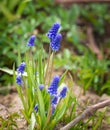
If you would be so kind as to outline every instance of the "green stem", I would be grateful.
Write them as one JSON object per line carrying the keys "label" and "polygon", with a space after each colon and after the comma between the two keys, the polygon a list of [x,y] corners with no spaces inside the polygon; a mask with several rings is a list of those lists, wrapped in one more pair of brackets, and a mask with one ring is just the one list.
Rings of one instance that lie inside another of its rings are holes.
{"label": "green stem", "polygon": [[[45,85],[49,85],[51,79],[52,73],[53,71],[52,70],[53,70],[54,53],[55,54],[55,52],[52,52],[52,55],[50,51],[49,52],[50,53],[49,55],[48,63],[47,63],[46,73],[45,73]],[[50,54],[51,54],[51,55]]]}

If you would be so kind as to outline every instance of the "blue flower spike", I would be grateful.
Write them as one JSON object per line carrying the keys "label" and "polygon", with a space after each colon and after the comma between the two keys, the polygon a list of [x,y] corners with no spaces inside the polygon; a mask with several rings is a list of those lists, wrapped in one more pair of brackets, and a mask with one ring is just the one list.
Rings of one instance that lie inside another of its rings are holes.
{"label": "blue flower spike", "polygon": [[21,75],[17,75],[16,79],[16,83],[19,85],[22,85],[23,83],[23,81]]}
{"label": "blue flower spike", "polygon": [[58,51],[60,48],[60,44],[62,37],[62,35],[61,34],[57,34],[54,40],[50,42],[50,46],[53,51]]}
{"label": "blue flower spike", "polygon": [[56,94],[51,100],[51,103],[52,115],[54,114],[55,110],[59,100],[59,98]]}
{"label": "blue flower spike", "polygon": [[23,74],[24,72],[24,70],[26,66],[25,62],[22,62],[18,68],[17,67],[17,72]]}
{"label": "blue flower spike", "polygon": [[57,94],[57,90],[60,79],[60,77],[58,76],[54,76],[54,77],[50,85],[47,90],[50,95],[52,96]]}
{"label": "blue flower spike", "polygon": [[65,98],[67,92],[67,88],[68,87],[64,86],[59,95],[60,98]]}
{"label": "blue flower spike", "polygon": [[56,24],[55,22],[49,31],[48,30],[47,37],[51,40],[49,41],[53,41],[55,38],[57,34],[60,27],[60,23],[56,22]]}
{"label": "blue flower spike", "polygon": [[34,109],[36,112],[37,114],[38,110],[38,104],[36,104],[34,108]]}
{"label": "blue flower spike", "polygon": [[47,34],[47,36],[50,40],[50,48],[54,51],[58,51],[60,47],[60,43],[62,38],[62,35],[58,33],[58,31],[60,27],[60,23],[56,22],[57,23],[54,23],[52,27]]}
{"label": "blue flower spike", "polygon": [[45,84],[40,84],[39,87],[40,90],[43,90],[45,86],[43,85]]}
{"label": "blue flower spike", "polygon": [[51,103],[53,105],[57,105],[58,103],[58,96],[56,95],[52,98]]}
{"label": "blue flower spike", "polygon": [[27,45],[31,47],[35,45],[34,44],[36,37],[35,35],[32,35],[28,41]]}

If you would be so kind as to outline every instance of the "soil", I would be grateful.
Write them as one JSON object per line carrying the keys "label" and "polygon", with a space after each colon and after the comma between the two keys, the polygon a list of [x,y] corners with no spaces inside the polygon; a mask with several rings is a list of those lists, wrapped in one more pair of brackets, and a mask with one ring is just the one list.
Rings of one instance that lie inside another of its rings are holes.
{"label": "soil", "polygon": [[18,92],[15,92],[11,93],[5,96],[1,95],[0,96],[0,116],[2,116],[5,120],[10,114],[14,113],[18,113],[20,116],[20,117],[15,119],[18,127],[18,130],[27,130],[27,127],[26,122],[22,114],[21,113],[21,109],[23,109],[22,103],[17,93]]}
{"label": "soil", "polygon": [[[16,92],[12,92],[6,95],[7,96],[0,95],[0,116],[2,116],[5,120],[10,114],[18,112],[17,113],[21,116],[14,121],[16,121],[18,126],[18,130],[27,130],[27,126],[26,122],[21,113],[21,110],[23,107],[17,92],[15,91]],[[107,99],[110,98],[110,97],[105,94],[104,93],[101,97],[96,94],[91,90],[87,91],[84,95],[82,88],[76,85],[74,85],[73,88],[73,93],[77,99],[79,106],[77,108],[77,113],[81,113],[88,105],[91,105]],[[110,130],[110,124],[107,123],[105,118],[104,119],[102,122],[102,124],[100,130],[106,129],[104,130]],[[55,130],[59,130],[64,124],[65,123],[62,123],[58,124],[56,128],[55,129]],[[107,113],[106,111],[105,117],[107,116],[107,117],[110,116],[110,108],[108,108]],[[89,130],[91,129],[91,124],[88,129]],[[102,109],[101,109],[102,111],[104,110]],[[16,130],[15,128],[14,130]]]}

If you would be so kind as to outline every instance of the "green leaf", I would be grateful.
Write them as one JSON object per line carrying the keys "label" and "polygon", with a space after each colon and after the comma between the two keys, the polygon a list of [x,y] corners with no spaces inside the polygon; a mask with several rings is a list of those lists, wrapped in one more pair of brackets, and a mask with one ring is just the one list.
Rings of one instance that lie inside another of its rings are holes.
{"label": "green leaf", "polygon": [[15,7],[18,5],[20,0],[11,0],[7,2],[8,6],[8,8],[12,11],[14,11]]}
{"label": "green leaf", "polygon": [[28,1],[29,2],[32,0],[23,0],[25,1],[21,1],[21,3],[20,3],[18,8],[17,11],[17,15],[21,15],[22,14],[25,7]]}
{"label": "green leaf", "polygon": [[11,75],[15,74],[13,72],[13,70],[8,69],[4,68],[0,68],[0,70]]}
{"label": "green leaf", "polygon": [[42,122],[42,126],[40,127],[43,127],[45,125],[46,119],[45,111],[44,100],[42,95],[41,92],[37,86],[37,90],[38,100],[39,104],[38,102],[39,106],[39,112]]}
{"label": "green leaf", "polygon": [[34,130],[35,125],[36,121],[36,119],[34,113],[32,112],[31,116],[31,120],[29,128],[29,130]]}
{"label": "green leaf", "polygon": [[42,56],[43,50],[40,50],[38,56],[38,70],[39,78],[39,82],[40,84],[44,83],[43,78],[44,80],[44,65],[42,61]]}
{"label": "green leaf", "polygon": [[[10,75],[13,75],[14,74],[13,70],[5,68],[0,68],[0,70]],[[24,72],[22,75],[27,77],[27,72]],[[15,74],[17,75],[18,74],[15,70]]]}
{"label": "green leaf", "polygon": [[59,86],[62,84],[67,74],[68,70],[66,70],[61,77],[59,84]]}
{"label": "green leaf", "polygon": [[2,12],[7,19],[11,21],[15,20],[15,19],[19,17],[17,15],[13,15],[10,11],[4,4],[0,3],[0,8]]}
{"label": "green leaf", "polygon": [[55,115],[53,118],[53,119],[49,128],[51,130],[53,130],[54,127],[63,116],[65,113],[68,107],[68,104],[70,96],[68,94],[67,97],[65,99],[61,99],[65,101],[62,102],[66,102],[61,105],[59,102],[59,105],[57,107],[54,115]]}

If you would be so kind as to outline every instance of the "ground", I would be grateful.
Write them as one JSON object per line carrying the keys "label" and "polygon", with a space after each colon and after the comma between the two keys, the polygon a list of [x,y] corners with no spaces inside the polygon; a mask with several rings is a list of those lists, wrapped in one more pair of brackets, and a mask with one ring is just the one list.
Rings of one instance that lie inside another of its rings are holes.
{"label": "ground", "polygon": [[[22,105],[22,104],[19,97],[17,92],[15,91],[13,92],[11,92],[7,95],[6,96],[0,95],[0,114],[3,118],[7,118],[7,116],[11,113],[18,112],[16,113],[20,114],[20,117],[16,119],[16,120],[18,127],[19,130],[27,130],[27,127],[26,122],[22,115],[20,110],[23,108]],[[78,101],[79,106],[77,110],[78,113],[82,112],[88,105],[87,104],[91,105],[97,103],[106,99],[110,98],[110,97],[105,94],[104,93],[101,97],[96,94],[94,93],[96,92],[92,92],[92,90],[87,91],[84,95],[82,88],[81,90],[81,87],[80,87],[76,85],[74,85],[73,88],[73,93],[76,97]],[[102,125],[100,130],[106,129],[104,130],[110,130],[110,126],[105,120],[105,118],[102,122]],[[63,124],[59,124],[55,130],[57,130],[61,127],[62,127]],[[108,117],[108,113],[110,116],[109,110],[110,112],[110,108],[109,108],[106,113]],[[90,130],[91,130],[91,126],[87,129]],[[106,115],[105,116],[106,118]]]}

